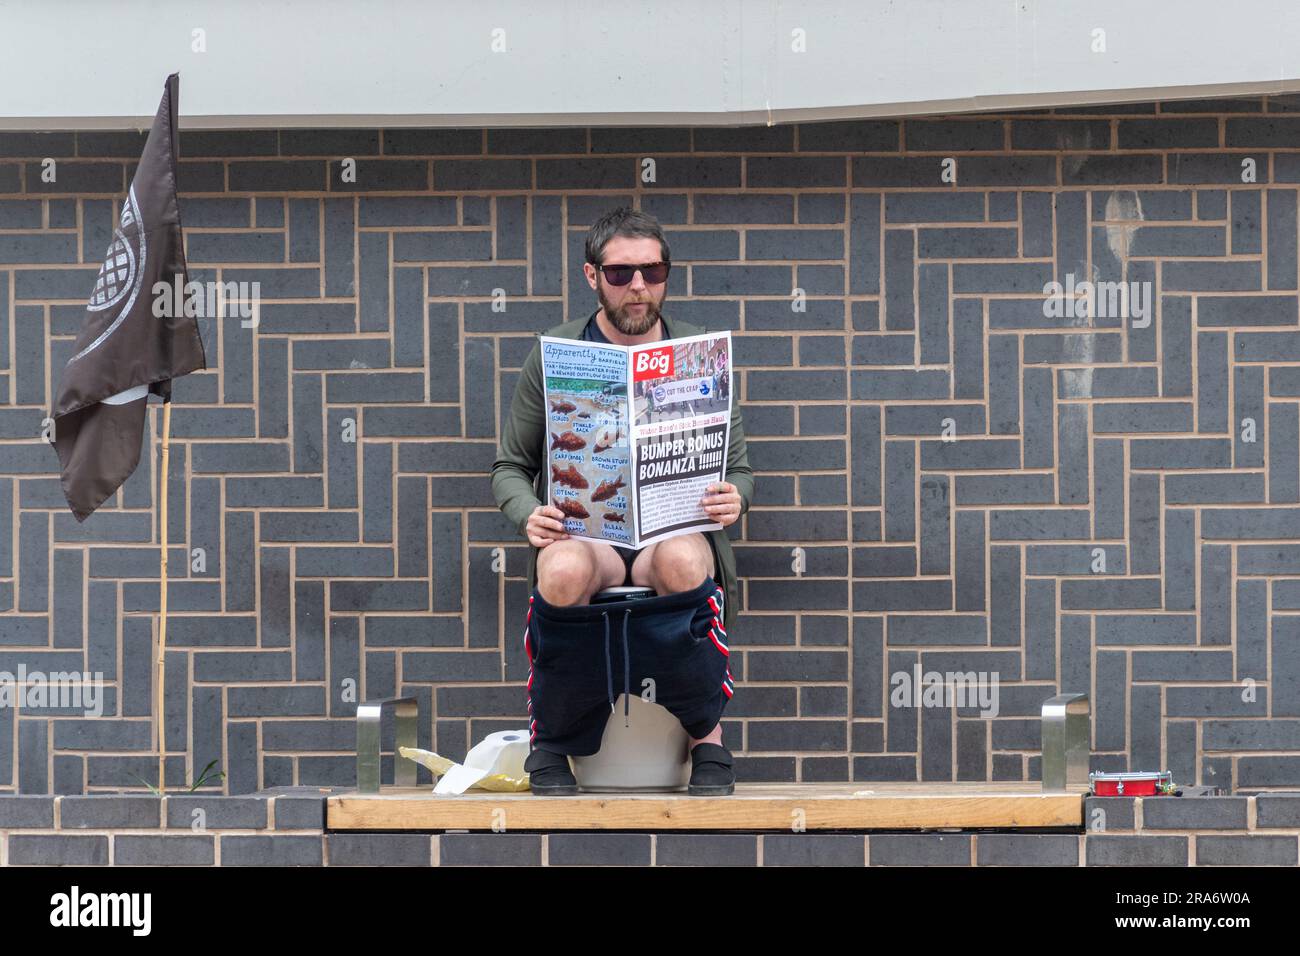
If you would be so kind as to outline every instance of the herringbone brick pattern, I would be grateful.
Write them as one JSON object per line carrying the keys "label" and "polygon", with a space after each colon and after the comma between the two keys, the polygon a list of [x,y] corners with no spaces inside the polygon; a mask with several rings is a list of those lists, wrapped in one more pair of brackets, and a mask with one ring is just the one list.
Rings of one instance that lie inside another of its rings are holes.
{"label": "herringbone brick pattern", "polygon": [[[497,433],[533,333],[596,308],[580,269],[586,227],[611,206],[636,203],[664,223],[675,260],[666,309],[690,322],[737,332],[738,386],[758,484],[753,509],[733,531],[744,588],[743,622],[731,642],[738,688],[723,725],[742,780],[1036,779],[1039,704],[1060,690],[1090,693],[1096,769],[1172,769],[1175,779],[1257,789],[1300,783],[1300,325],[1297,296],[1298,101],[1284,98],[734,129],[284,130],[183,133],[180,178],[192,279],[261,283],[260,325],[233,315],[200,319],[211,368],[177,382],[172,422],[167,709],[170,784],[219,759],[231,794],[280,785],[352,783],[355,702],[402,692],[422,698],[421,745],[455,758],[488,732],[523,725],[525,547],[495,508],[487,478]],[[67,511],[42,427],[143,140],[136,133],[0,133],[0,672],[100,671],[108,683],[103,717],[44,707],[0,707],[0,789],[62,793],[135,786],[152,775],[150,714],[158,563],[156,456],[84,525]],[[997,677],[997,716],[973,706],[913,706],[916,676],[952,671]],[[1044,293],[1099,282],[1093,315]]]}

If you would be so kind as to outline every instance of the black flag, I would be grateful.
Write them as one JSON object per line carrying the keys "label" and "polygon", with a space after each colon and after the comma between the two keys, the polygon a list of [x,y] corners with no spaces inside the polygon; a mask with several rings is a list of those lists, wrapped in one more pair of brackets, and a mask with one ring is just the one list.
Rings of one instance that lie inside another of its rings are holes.
{"label": "black flag", "polygon": [[195,316],[187,316],[179,293],[188,283],[177,196],[178,74],[168,76],[163,96],[122,209],[121,217],[87,305],[87,319],[60,380],[54,408],[55,446],[62,468],[62,487],[73,514],[82,522],[132,474],[139,462],[149,393],[169,401],[173,378],[207,366]]}

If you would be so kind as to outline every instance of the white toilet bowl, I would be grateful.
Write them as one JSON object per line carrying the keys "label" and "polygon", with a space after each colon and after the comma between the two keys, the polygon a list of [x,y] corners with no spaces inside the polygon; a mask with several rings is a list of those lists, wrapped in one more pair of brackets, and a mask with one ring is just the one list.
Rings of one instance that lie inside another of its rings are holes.
{"label": "white toilet bowl", "polygon": [[[620,694],[616,704],[616,713],[611,715],[604,732],[600,750],[595,754],[569,758],[580,790],[597,792],[686,790],[690,775],[689,737],[678,719],[660,705],[648,702],[639,697]],[[623,722],[624,699],[629,703],[628,726]]]}

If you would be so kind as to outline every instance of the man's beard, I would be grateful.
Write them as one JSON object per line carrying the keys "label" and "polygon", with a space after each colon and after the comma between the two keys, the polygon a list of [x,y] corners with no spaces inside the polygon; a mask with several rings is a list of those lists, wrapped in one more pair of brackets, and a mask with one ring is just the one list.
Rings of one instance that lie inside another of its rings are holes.
{"label": "man's beard", "polygon": [[643,335],[653,328],[662,316],[658,306],[651,297],[644,300],[647,307],[642,313],[632,311],[628,306],[635,303],[625,300],[623,306],[615,309],[606,297],[603,288],[598,287],[598,299],[607,317],[617,330],[624,335],[635,336]]}

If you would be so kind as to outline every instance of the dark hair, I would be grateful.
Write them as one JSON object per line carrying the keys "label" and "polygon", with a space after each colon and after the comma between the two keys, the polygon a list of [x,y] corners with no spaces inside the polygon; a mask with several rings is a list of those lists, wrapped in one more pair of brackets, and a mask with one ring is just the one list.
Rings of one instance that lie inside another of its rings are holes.
{"label": "dark hair", "polygon": [[656,218],[650,214],[626,207],[620,207],[607,213],[593,224],[586,238],[585,251],[586,261],[594,265],[602,264],[605,245],[616,236],[633,238],[644,237],[657,239],[660,245],[662,262],[671,262],[669,245]]}

